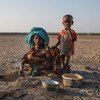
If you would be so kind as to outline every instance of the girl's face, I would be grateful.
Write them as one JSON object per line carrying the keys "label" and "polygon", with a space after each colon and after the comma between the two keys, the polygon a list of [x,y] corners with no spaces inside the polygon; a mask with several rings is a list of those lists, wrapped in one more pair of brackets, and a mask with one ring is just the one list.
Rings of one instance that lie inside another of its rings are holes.
{"label": "girl's face", "polygon": [[34,38],[34,42],[36,45],[40,45],[39,46],[44,44],[44,40],[42,39],[43,38],[38,35],[35,35]]}
{"label": "girl's face", "polygon": [[73,24],[73,19],[70,17],[64,17],[62,22],[63,24],[65,29],[70,29]]}

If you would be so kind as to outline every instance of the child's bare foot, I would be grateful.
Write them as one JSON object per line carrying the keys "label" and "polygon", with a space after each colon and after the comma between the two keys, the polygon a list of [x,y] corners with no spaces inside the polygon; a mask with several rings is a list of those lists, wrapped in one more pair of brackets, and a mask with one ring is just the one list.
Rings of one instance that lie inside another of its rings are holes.
{"label": "child's bare foot", "polygon": [[72,66],[68,65],[66,68],[66,71],[69,75],[70,73],[70,67]]}
{"label": "child's bare foot", "polygon": [[62,67],[60,71],[61,71],[62,74],[68,73],[69,75],[70,71],[70,66],[66,66],[68,67]]}

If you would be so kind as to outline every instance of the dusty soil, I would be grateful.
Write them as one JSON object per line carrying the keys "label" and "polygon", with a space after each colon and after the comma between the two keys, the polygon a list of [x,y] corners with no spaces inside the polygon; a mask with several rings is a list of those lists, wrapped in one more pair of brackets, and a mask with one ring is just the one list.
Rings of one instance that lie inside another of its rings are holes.
{"label": "dusty soil", "polygon": [[[25,77],[19,77],[17,73],[18,69],[19,69],[20,59],[25,52],[27,51],[28,47],[28,46],[25,42],[25,35],[0,35],[0,100],[45,100],[91,100],[100,100],[100,36],[88,36],[90,35],[84,36],[78,36],[78,40],[75,44],[75,55],[72,57],[71,62],[71,73],[77,73],[83,76],[84,78],[83,84],[79,87],[71,87],[65,88],[62,84],[62,78],[56,78],[56,80],[60,81],[61,84],[60,84],[59,88],[56,89],[51,91],[48,91],[43,88],[41,82],[42,79],[49,79],[48,77],[44,76],[33,77],[29,76]],[[50,35],[50,46],[52,46],[56,43],[57,39],[56,40],[56,35]]]}

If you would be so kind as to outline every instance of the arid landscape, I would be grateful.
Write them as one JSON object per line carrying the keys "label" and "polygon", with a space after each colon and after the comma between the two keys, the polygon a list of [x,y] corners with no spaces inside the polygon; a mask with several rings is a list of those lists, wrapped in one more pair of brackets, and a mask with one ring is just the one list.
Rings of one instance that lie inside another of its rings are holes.
{"label": "arid landscape", "polygon": [[[100,34],[99,36],[95,35],[78,35],[78,39],[76,43],[75,44],[75,55],[72,57],[71,62],[71,73],[77,73],[83,76],[84,78],[83,84],[79,87],[75,88],[65,88],[61,83],[61,87],[60,85],[59,88],[52,91],[48,91],[43,88],[41,82],[42,78],[43,79],[49,78],[45,76],[31,77],[30,76],[24,77],[19,77],[17,74],[20,64],[20,60],[23,55],[28,49],[28,44],[26,44],[25,39],[26,35],[0,35],[0,100],[91,100],[100,100]],[[49,35],[50,37],[50,46],[52,46],[56,43],[57,39],[57,35]],[[62,79],[63,78],[59,79],[62,80]]]}

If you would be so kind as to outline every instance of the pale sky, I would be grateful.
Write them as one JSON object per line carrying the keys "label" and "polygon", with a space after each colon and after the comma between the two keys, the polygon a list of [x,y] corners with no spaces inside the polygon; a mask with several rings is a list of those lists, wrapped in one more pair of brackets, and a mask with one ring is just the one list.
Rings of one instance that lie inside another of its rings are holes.
{"label": "pale sky", "polygon": [[44,28],[47,32],[58,32],[62,30],[63,28],[62,22],[62,18],[65,14],[69,14],[73,15],[74,21],[74,23],[72,27],[77,32],[93,32],[100,33],[100,0],[0,0],[0,32],[28,32],[30,31],[32,27],[40,27]]}

